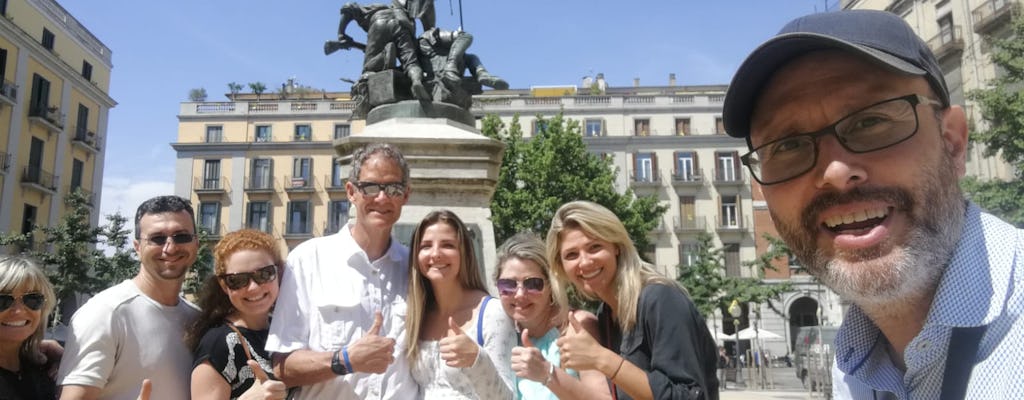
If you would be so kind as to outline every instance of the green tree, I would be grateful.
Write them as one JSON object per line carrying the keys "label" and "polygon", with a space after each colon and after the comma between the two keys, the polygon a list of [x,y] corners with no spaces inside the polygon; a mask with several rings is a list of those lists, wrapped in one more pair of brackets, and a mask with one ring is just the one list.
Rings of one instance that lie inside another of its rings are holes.
{"label": "green tree", "polygon": [[209,232],[205,229],[200,227],[198,230],[198,235],[197,239],[200,245],[198,251],[196,260],[191,270],[187,275],[183,285],[183,292],[186,294],[197,295],[206,279],[210,276],[214,274],[214,262],[212,248],[216,242],[211,240]]}
{"label": "green tree", "polygon": [[[496,240],[499,244],[519,231],[532,231],[545,236],[555,211],[563,204],[575,200],[587,200],[601,204],[620,217],[641,255],[651,244],[648,234],[659,222],[666,209],[653,197],[635,197],[631,189],[619,194],[614,185],[616,172],[612,166],[611,161],[590,153],[582,139],[580,124],[576,121],[564,119],[561,113],[549,119],[539,118],[536,123],[543,128],[528,140],[524,139],[518,116],[514,117],[507,129],[502,121],[495,115],[487,115],[482,122],[484,135],[502,141],[506,146],[498,182],[491,204],[492,219]],[[583,301],[570,286],[570,297],[575,307],[592,309],[595,303]]]}
{"label": "green tree", "polygon": [[227,84],[227,85],[229,89],[230,97],[231,100],[234,100],[238,93],[242,90],[243,86],[242,85],[234,81]]}
{"label": "green tree", "polygon": [[257,95],[257,100],[260,100],[261,98],[262,93],[266,90],[266,87],[264,83],[257,81],[258,82],[253,82],[248,84],[249,88]]}
{"label": "green tree", "polygon": [[982,207],[998,215],[1019,227],[1024,227],[1024,160],[1024,140],[1020,140],[1024,132],[1024,60],[1024,20],[1024,16],[1018,14],[1011,19],[1009,35],[1001,39],[985,38],[992,42],[991,60],[1003,72],[988,83],[988,88],[972,91],[968,96],[978,104],[987,126],[985,130],[972,132],[971,140],[985,145],[985,156],[999,155],[1014,168],[1015,176],[1009,182],[995,181],[984,181],[971,177],[964,179],[961,184],[968,196]]}
{"label": "green tree", "polygon": [[113,254],[103,258],[97,263],[96,276],[100,281],[103,288],[113,286],[128,279],[132,279],[138,272],[140,265],[131,242],[131,231],[127,228],[128,218],[118,213],[106,216],[107,224],[103,229],[103,234],[106,246],[113,250]]}
{"label": "green tree", "polygon": [[189,90],[189,100],[193,102],[202,102],[206,101],[207,97],[207,93],[205,88],[194,88]]}

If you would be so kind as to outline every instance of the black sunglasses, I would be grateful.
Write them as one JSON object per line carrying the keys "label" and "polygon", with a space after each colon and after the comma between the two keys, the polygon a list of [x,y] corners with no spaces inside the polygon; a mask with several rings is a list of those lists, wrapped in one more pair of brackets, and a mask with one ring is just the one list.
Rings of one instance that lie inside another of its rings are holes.
{"label": "black sunglasses", "polygon": [[41,309],[45,301],[45,296],[40,293],[29,293],[18,297],[16,297],[10,294],[0,294],[0,312],[2,312],[13,306],[19,299],[29,310],[37,311]]}
{"label": "black sunglasses", "polygon": [[386,183],[381,183],[365,181],[360,181],[355,183],[356,188],[364,195],[370,197],[374,197],[378,196],[380,192],[384,192],[387,197],[399,197],[405,194],[406,190],[406,185],[400,182]]}
{"label": "black sunglasses", "polygon": [[[520,286],[520,282],[514,279],[497,279],[496,286],[501,296],[514,296]],[[521,285],[527,294],[538,294],[542,292],[545,286],[545,279],[538,277],[533,277],[522,280]]]}
{"label": "black sunglasses", "polygon": [[255,282],[260,285],[275,280],[277,275],[277,266],[272,264],[251,272],[235,273],[218,275],[218,278],[222,280],[229,289],[234,290],[239,290],[249,285],[250,280]]}
{"label": "black sunglasses", "polygon": [[163,235],[155,235],[147,238],[142,238],[155,245],[160,246],[165,246],[169,238],[174,244],[182,244],[191,243],[195,239],[195,235],[186,233],[178,233],[180,234],[169,235],[171,236]]}

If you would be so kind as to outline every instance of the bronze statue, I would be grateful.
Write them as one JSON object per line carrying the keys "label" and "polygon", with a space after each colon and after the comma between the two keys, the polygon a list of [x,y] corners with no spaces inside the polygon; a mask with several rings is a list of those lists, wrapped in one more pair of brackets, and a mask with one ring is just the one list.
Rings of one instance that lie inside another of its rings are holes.
{"label": "bronze statue", "polygon": [[[416,99],[422,102],[440,102],[452,104],[468,111],[472,104],[471,95],[482,93],[481,85],[499,89],[508,89],[508,83],[488,72],[476,55],[465,53],[474,40],[470,34],[460,31],[448,31],[437,28],[433,0],[392,0],[391,5],[373,4],[362,6],[356,3],[347,3],[341,9],[337,40],[327,41],[324,46],[325,55],[339,50],[356,48],[364,51],[363,70],[358,81],[352,86],[352,96],[356,104],[352,118],[364,118],[373,107],[403,100]],[[354,22],[367,32],[366,44],[360,43],[345,33],[350,22]],[[417,18],[425,31],[419,38],[415,37]],[[397,74],[399,61],[401,66],[401,74]],[[463,76],[468,67],[470,76]]]}

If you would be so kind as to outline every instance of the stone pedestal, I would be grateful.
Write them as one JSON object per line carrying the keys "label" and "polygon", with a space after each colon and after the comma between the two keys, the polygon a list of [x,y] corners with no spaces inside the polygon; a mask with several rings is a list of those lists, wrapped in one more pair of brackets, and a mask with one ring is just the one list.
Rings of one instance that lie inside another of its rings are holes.
{"label": "stone pedestal", "polygon": [[490,202],[497,183],[504,147],[502,143],[484,136],[473,126],[445,118],[427,117],[417,101],[410,101],[388,106],[391,110],[374,109],[371,113],[382,112],[392,115],[408,115],[403,117],[393,117],[368,124],[362,133],[335,140],[334,145],[342,166],[342,176],[349,176],[353,150],[368,143],[383,142],[391,144],[400,149],[409,163],[411,195],[395,228],[395,233],[403,243],[409,244],[412,234],[420,220],[430,212],[439,209],[448,209],[456,213],[474,233],[478,259],[485,274],[484,280],[493,291],[493,275],[496,247],[490,209]]}

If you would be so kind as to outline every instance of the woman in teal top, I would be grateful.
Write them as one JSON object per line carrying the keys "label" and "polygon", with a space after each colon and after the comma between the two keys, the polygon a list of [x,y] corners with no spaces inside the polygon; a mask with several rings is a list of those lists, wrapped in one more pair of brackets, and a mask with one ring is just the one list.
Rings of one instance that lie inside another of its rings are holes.
{"label": "woman in teal top", "polygon": [[587,311],[569,311],[566,296],[562,287],[550,284],[554,282],[545,253],[545,245],[535,234],[520,233],[507,240],[498,250],[496,273],[496,284],[504,310],[515,322],[520,332],[520,343],[512,351],[511,366],[517,377],[517,398],[527,400],[566,399],[602,400],[611,398],[609,387],[603,374],[595,370],[580,372],[559,368],[559,351],[556,341],[569,323],[587,330],[593,335],[597,335],[597,318]]}

